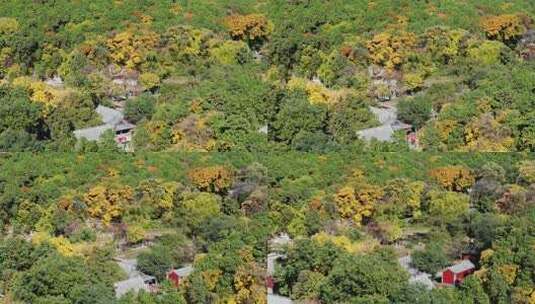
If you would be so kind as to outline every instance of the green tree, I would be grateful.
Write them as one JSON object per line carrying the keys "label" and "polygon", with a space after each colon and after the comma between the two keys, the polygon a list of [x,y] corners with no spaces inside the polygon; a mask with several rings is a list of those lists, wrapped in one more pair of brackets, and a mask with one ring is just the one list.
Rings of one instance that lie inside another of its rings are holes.
{"label": "green tree", "polygon": [[125,111],[125,116],[127,120],[133,123],[137,123],[143,119],[151,119],[151,118],[155,111],[155,100],[152,96],[147,94],[145,94],[133,99],[129,99],[126,103],[124,113]]}
{"label": "green tree", "polygon": [[166,277],[166,273],[175,266],[171,253],[166,247],[162,246],[156,246],[149,251],[140,253],[137,258],[138,265],[138,269],[142,272],[151,275],[155,276],[158,280],[162,280]]}
{"label": "green tree", "polygon": [[420,270],[428,273],[433,274],[447,266],[449,262],[449,260],[445,253],[442,245],[434,242],[426,245],[425,249],[421,250],[417,250],[412,253],[412,265]]}
{"label": "green tree", "polygon": [[320,106],[310,104],[305,94],[303,93],[293,93],[284,98],[280,110],[277,114],[272,124],[273,128],[271,135],[274,139],[288,144],[292,144],[298,135],[300,133],[307,132],[312,133],[321,132],[325,126],[327,115],[326,109]]}
{"label": "green tree", "polygon": [[335,261],[333,268],[328,275],[325,282],[320,289],[320,297],[324,302],[333,303],[347,302],[354,298],[365,297],[375,297],[383,302],[396,294],[403,288],[407,281],[408,276],[392,257],[384,257],[377,255],[365,255],[359,256],[343,255]]}
{"label": "green tree", "polygon": [[429,119],[431,114],[432,107],[431,103],[424,97],[415,97],[404,100],[398,104],[398,117],[403,121],[412,125],[417,129],[421,129]]}

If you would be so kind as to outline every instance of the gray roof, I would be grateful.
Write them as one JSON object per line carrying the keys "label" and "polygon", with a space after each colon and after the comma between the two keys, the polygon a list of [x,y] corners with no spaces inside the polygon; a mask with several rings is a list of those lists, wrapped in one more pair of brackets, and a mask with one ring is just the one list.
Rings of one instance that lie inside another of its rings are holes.
{"label": "gray roof", "polygon": [[146,278],[145,278],[141,276],[137,276],[126,280],[115,283],[114,285],[116,297],[118,298],[122,296],[130,291],[137,292],[140,290],[144,290],[148,291],[149,287],[145,283]]}
{"label": "gray roof", "polygon": [[120,111],[107,107],[100,105],[94,110],[100,115],[100,117],[104,124],[108,124],[115,125],[119,124],[124,118],[124,116]]}
{"label": "gray roof", "polygon": [[122,270],[127,274],[128,278],[131,278],[141,276],[141,274],[137,269],[137,259],[125,259],[117,258],[117,263]]}
{"label": "gray roof", "polygon": [[411,128],[412,126],[402,122],[397,119],[397,108],[394,106],[383,106],[381,107],[369,107],[370,111],[375,115],[381,126],[366,129],[357,131],[357,135],[362,139],[368,141],[375,139],[381,141],[392,141],[394,132],[400,130],[406,130]]}
{"label": "gray roof", "polygon": [[475,267],[475,266],[471,261],[467,260],[463,260],[463,261],[459,263],[449,267],[447,269],[451,270],[454,273],[460,273],[467,270],[476,268]]}
{"label": "gray roof", "polygon": [[77,139],[85,138],[90,141],[95,141],[99,140],[103,133],[108,130],[113,129],[113,125],[102,125],[100,126],[87,128],[83,129],[76,130],[75,129],[74,134]]}
{"label": "gray roof", "polygon": [[174,272],[180,276],[181,278],[186,277],[191,274],[194,270],[193,266],[191,265],[187,265],[187,266],[177,269],[173,269],[172,272]]}
{"label": "gray roof", "polygon": [[277,295],[272,294],[268,294],[267,297],[267,303],[270,304],[291,304],[293,303],[291,299]]}
{"label": "gray roof", "polygon": [[358,131],[357,130],[357,135],[363,139],[369,141],[373,139],[376,139],[380,141],[391,141],[394,133],[394,129],[389,125],[385,125],[377,127],[366,129]]}
{"label": "gray roof", "polygon": [[382,108],[376,107],[370,107],[370,111],[377,117],[378,121],[382,124],[390,124],[396,121],[397,113],[396,109],[391,107],[380,107]]}
{"label": "gray roof", "polygon": [[87,128],[75,130],[74,134],[77,139],[85,138],[91,141],[98,141],[104,132],[111,129],[117,131],[132,130],[135,126],[124,119],[124,115],[121,111],[100,105],[94,110],[100,115],[103,125]]}
{"label": "gray roof", "polygon": [[391,124],[391,127],[395,130],[404,130],[411,129],[412,127],[412,125],[404,123],[398,120],[395,121],[395,122]]}
{"label": "gray roof", "polygon": [[267,274],[269,275],[273,275],[275,272],[275,265],[277,261],[277,260],[286,258],[286,255],[281,254],[277,253],[269,253],[267,257]]}

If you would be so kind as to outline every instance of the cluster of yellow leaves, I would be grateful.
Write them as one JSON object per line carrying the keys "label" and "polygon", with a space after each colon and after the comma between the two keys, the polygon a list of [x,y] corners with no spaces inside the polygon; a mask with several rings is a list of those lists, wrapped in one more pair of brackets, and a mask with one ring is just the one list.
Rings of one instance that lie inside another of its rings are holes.
{"label": "cluster of yellow leaves", "polygon": [[499,40],[503,42],[507,42],[516,39],[524,34],[527,30],[520,15],[512,14],[503,14],[505,15],[492,16],[484,17],[481,22],[481,25],[486,34],[488,38],[493,39]]}
{"label": "cluster of yellow leaves", "polygon": [[[107,41],[106,37],[98,36],[96,37],[88,38],[80,44],[78,46],[77,50],[79,51],[86,56],[86,57],[94,62],[98,59],[103,59],[99,51],[100,47],[106,47]],[[68,73],[70,71],[64,71],[64,74]]]}
{"label": "cluster of yellow leaves", "polygon": [[391,243],[400,239],[403,235],[403,230],[399,222],[400,221],[392,220],[380,220],[377,222],[379,230],[384,240],[385,240],[390,243]]}
{"label": "cluster of yellow leaves", "polygon": [[[444,120],[440,120],[436,121],[434,125],[438,132],[441,142],[446,142],[451,132],[458,126],[458,122],[454,120],[448,119],[442,119]],[[444,106],[447,107],[447,105]]]}
{"label": "cluster of yellow leaves", "polygon": [[518,269],[518,265],[510,264],[505,264],[498,267],[498,271],[501,273],[505,280],[508,284],[512,284],[515,280],[517,275]]}
{"label": "cluster of yellow leaves", "polygon": [[201,55],[206,49],[206,43],[213,37],[213,33],[204,29],[199,29],[181,26],[172,27],[167,30],[163,36],[164,40],[168,41],[168,49],[170,53],[175,55],[180,58],[188,58]]}
{"label": "cluster of yellow leaves", "polygon": [[152,16],[144,14],[144,13],[138,11],[133,13],[133,15],[137,17],[141,22],[141,23],[146,24],[148,25],[152,23],[154,19]]}
{"label": "cluster of yellow leaves", "polygon": [[159,41],[159,35],[149,30],[135,31],[130,29],[125,31],[117,33],[114,36],[107,40],[107,46],[109,50],[109,56],[113,63],[120,65],[124,65],[129,68],[135,68],[144,62],[147,54],[150,50],[154,49]]}
{"label": "cluster of yellow leaves", "polygon": [[383,66],[391,70],[398,68],[406,61],[409,54],[416,44],[416,36],[412,33],[403,31],[398,33],[391,33],[385,32],[377,34],[367,43],[368,52],[373,63]]}
{"label": "cluster of yellow leaves", "polygon": [[463,40],[468,37],[468,32],[464,30],[459,29],[455,29],[451,30],[446,28],[437,27],[431,29],[426,32],[426,45],[428,50],[436,57],[440,58],[446,62],[450,61],[450,60],[459,55],[460,55],[462,43]]}
{"label": "cluster of yellow leaves", "polygon": [[14,18],[6,17],[0,17],[0,35],[12,34],[18,31],[20,26],[19,25],[18,21]]}
{"label": "cluster of yellow leaves", "polygon": [[187,218],[185,221],[187,223],[191,226],[197,226],[201,224],[206,220],[210,218],[218,215],[220,211],[220,200],[218,196],[214,194],[205,192],[186,192],[182,194],[183,198],[179,205],[180,209]]}
{"label": "cluster of yellow leaves", "polygon": [[213,291],[216,287],[217,283],[222,275],[222,271],[218,269],[212,269],[201,272],[201,275],[206,286],[209,291]]}
{"label": "cluster of yellow leaves", "polygon": [[496,119],[490,115],[483,115],[469,123],[464,130],[465,135],[466,149],[472,151],[484,151],[507,152],[514,149],[514,138],[511,137],[511,133],[502,123],[503,121]]}
{"label": "cluster of yellow leaves", "polygon": [[152,145],[156,146],[166,138],[168,130],[168,126],[167,126],[166,122],[159,120],[150,120],[141,125],[143,125],[143,126],[146,130],[148,134],[148,143],[152,144]]}
{"label": "cluster of yellow leaves", "polygon": [[386,210],[390,208],[401,210],[403,215],[410,215],[416,218],[418,218],[421,214],[420,208],[422,195],[424,193],[425,183],[421,181],[410,181],[403,179],[394,180],[385,187],[385,204],[381,207]]}
{"label": "cluster of yellow leaves", "polygon": [[363,219],[371,217],[375,209],[375,206],[378,201],[383,195],[383,191],[379,186],[363,183],[354,187],[350,186],[346,186],[338,190],[334,197],[334,201],[341,216],[344,218],[353,220],[355,224],[360,225]]}
{"label": "cluster of yellow leaves", "polygon": [[127,240],[130,244],[135,244],[141,242],[145,237],[145,229],[142,227],[138,225],[129,225],[127,228],[126,232],[126,236]]}
{"label": "cluster of yellow leaves", "polygon": [[210,57],[217,62],[221,64],[237,64],[238,62],[237,58],[239,53],[244,50],[248,48],[246,44],[241,41],[225,41],[220,45],[216,47],[211,48],[209,52],[210,52]]}
{"label": "cluster of yellow leaves", "polygon": [[306,92],[308,99],[311,104],[320,105],[318,104],[332,105],[336,104],[341,101],[349,95],[351,91],[347,89],[335,90],[331,90],[319,83],[302,78],[298,77],[292,77],[287,84],[288,89],[295,91],[296,90],[300,90]]}
{"label": "cluster of yellow leaves", "polygon": [[467,52],[468,58],[482,65],[490,65],[495,64],[499,62],[502,50],[506,47],[499,41],[484,41],[482,42],[476,41],[468,48]]}
{"label": "cluster of yellow leaves", "polygon": [[433,169],[429,172],[429,176],[435,180],[439,184],[446,189],[452,191],[463,191],[467,189],[472,186],[475,181],[475,178],[471,171],[467,168],[462,166],[447,166]]}
{"label": "cluster of yellow leaves", "polygon": [[520,178],[521,178],[525,181],[531,184],[535,182],[535,161],[531,160],[527,161],[523,161],[519,163],[518,170]]}
{"label": "cluster of yellow leaves", "polygon": [[260,266],[255,261],[251,251],[248,247],[240,251],[240,256],[244,263],[238,267],[234,276],[234,285],[236,292],[234,300],[234,303],[241,304],[267,304],[267,299],[265,291],[263,272]]}
{"label": "cluster of yellow leaves", "polygon": [[160,85],[160,77],[156,74],[148,72],[146,73],[142,73],[139,77],[140,84],[142,85],[144,90],[150,90],[156,88]]}
{"label": "cluster of yellow leaves", "polygon": [[170,8],[170,12],[176,16],[179,15],[182,10],[182,8],[179,3],[174,3],[172,4],[171,4]]}
{"label": "cluster of yellow leaves", "polygon": [[179,184],[174,182],[163,182],[158,180],[154,181],[150,180],[141,182],[137,188],[142,197],[141,198],[142,202],[147,202],[152,205],[152,206],[162,210],[162,211],[169,210],[173,207],[175,193]]}
{"label": "cluster of yellow leaves", "polygon": [[188,176],[194,185],[201,190],[205,191],[220,192],[225,190],[232,185],[234,175],[233,171],[228,168],[224,166],[213,166],[211,167],[197,168],[193,169],[188,172]]}
{"label": "cluster of yellow leaves", "polygon": [[66,238],[62,236],[54,237],[49,234],[45,232],[37,232],[32,235],[32,243],[37,245],[47,243],[53,246],[61,255],[66,256],[81,256],[87,253],[92,249],[93,245],[85,243],[79,243],[73,244]]}
{"label": "cluster of yellow leaves", "polygon": [[90,189],[84,196],[84,201],[88,207],[89,214],[93,217],[102,219],[104,224],[108,224],[113,220],[121,217],[122,213],[127,205],[132,199],[132,190],[129,186],[117,187],[107,187],[103,185],[97,185]]}
{"label": "cluster of yellow leaves", "polygon": [[337,236],[331,235],[325,232],[319,232],[312,237],[312,239],[320,244],[332,243],[336,246],[345,250],[350,253],[354,254],[359,253],[367,253],[371,252],[379,247],[379,241],[373,238],[366,240],[352,241],[347,237],[343,235]]}
{"label": "cluster of yellow leaves", "polygon": [[52,109],[56,107],[73,92],[70,90],[53,88],[41,81],[38,81],[26,76],[14,78],[12,85],[15,87],[19,87],[25,89],[29,94],[30,98],[32,101],[40,103],[44,105],[44,115],[46,116]]}
{"label": "cluster of yellow leaves", "polygon": [[425,187],[425,183],[420,181],[416,181],[410,183],[409,182],[406,202],[408,206],[411,210],[413,216],[418,217],[420,213],[421,198],[422,194],[424,191]]}
{"label": "cluster of yellow leaves", "polygon": [[[172,135],[172,142],[178,150],[181,150],[193,152],[203,152],[215,150],[217,143],[213,137],[213,133],[208,124],[217,113],[213,111],[201,114],[191,114],[173,126],[171,131]],[[201,112],[201,106],[199,102],[193,101],[190,108],[192,113]]]}
{"label": "cluster of yellow leaves", "polygon": [[419,90],[423,88],[424,84],[424,78],[422,74],[420,73],[416,73],[412,72],[414,73],[406,73],[403,78],[405,85],[407,88],[407,90],[411,92]]}
{"label": "cluster of yellow leaves", "polygon": [[258,14],[249,14],[247,15],[235,15],[229,16],[225,19],[224,23],[228,29],[230,35],[233,39],[237,39],[249,41],[255,41],[261,39],[265,39],[270,33],[272,29],[272,26],[268,20],[264,15]]}

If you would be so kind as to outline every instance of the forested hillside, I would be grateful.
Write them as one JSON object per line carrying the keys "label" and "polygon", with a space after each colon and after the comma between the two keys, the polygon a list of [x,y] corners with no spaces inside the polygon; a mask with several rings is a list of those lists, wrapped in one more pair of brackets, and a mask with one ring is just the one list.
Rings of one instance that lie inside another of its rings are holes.
{"label": "forested hillside", "polygon": [[[17,154],[0,159],[0,198],[5,239],[0,241],[1,290],[11,303],[112,303],[114,299],[113,283],[126,277],[112,259],[116,256],[136,256],[140,270],[164,282],[168,269],[191,263],[194,271],[178,289],[163,283],[159,293],[126,294],[117,303],[265,303],[265,263],[268,239],[285,231],[295,242],[287,249],[287,260],[276,272],[278,291],[297,300],[325,303],[532,303],[535,296],[535,267],[534,158],[514,154],[427,154],[405,153],[353,156],[340,154],[320,155],[291,154],[264,156],[244,153],[226,154],[196,154],[156,153],[137,155],[101,153],[84,155],[60,154],[41,155]],[[430,290],[408,282],[409,276],[397,262],[399,256],[412,254],[414,267],[432,274],[449,265],[467,252],[477,258],[477,271],[458,288],[444,287]],[[148,248],[136,246],[148,240],[154,243]]]}
{"label": "forested hillside", "polygon": [[0,304],[332,304],[535,304],[535,1],[525,0],[112,0],[0,0]]}
{"label": "forested hillside", "polygon": [[[132,140],[134,149],[156,151],[332,151],[363,146],[358,130],[380,126],[382,122],[370,111],[370,106],[397,109],[398,120],[409,125],[413,148],[434,151],[533,151],[535,143],[534,84],[535,34],[532,30],[535,4],[527,0],[427,1],[294,0],[134,1],[4,0],[0,9],[0,151],[96,151],[94,143],[76,142],[73,130],[102,124],[95,110],[99,105],[121,108],[129,122],[137,125]],[[403,131],[399,131],[388,141],[367,145],[373,150],[400,151],[408,149]]]}

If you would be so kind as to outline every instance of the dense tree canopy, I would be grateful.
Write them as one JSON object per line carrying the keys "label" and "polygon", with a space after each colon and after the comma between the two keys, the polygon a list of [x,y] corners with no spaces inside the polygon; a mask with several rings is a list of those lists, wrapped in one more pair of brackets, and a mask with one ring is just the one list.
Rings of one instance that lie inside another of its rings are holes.
{"label": "dense tree canopy", "polygon": [[[274,292],[301,303],[535,303],[535,2],[526,0],[419,1],[399,0],[218,0],[204,1],[170,0],[16,1],[0,1],[0,300],[9,303],[159,303],[266,303],[266,282],[273,284]],[[471,258],[476,270],[454,288],[444,288],[433,275],[463,258]],[[116,298],[113,284],[139,274],[124,265],[137,264],[135,271],[156,277],[158,287]],[[166,279],[169,270],[192,266],[192,272],[177,285]],[[428,273],[433,289],[413,283],[416,270]],[[271,239],[285,232],[291,240],[285,246],[272,246]],[[269,275],[265,259],[274,251],[280,255]]]}

